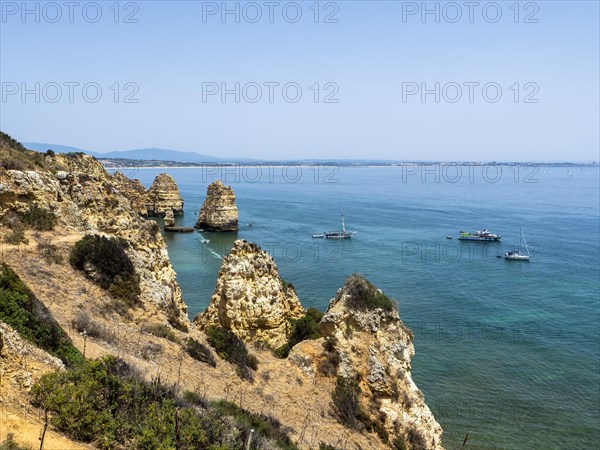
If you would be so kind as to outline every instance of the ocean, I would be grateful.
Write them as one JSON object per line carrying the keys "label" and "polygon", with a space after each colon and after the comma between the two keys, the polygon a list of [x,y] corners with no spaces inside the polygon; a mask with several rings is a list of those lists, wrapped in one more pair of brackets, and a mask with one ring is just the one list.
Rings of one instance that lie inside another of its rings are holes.
{"label": "ocean", "polygon": [[[303,306],[324,309],[349,274],[359,272],[397,301],[402,319],[414,332],[415,357],[412,362],[412,376],[444,431],[443,441],[446,448],[458,448],[468,432],[467,449],[599,449],[600,321],[600,188],[598,167],[417,166],[401,167],[338,167],[293,165],[285,167],[180,168],[125,170],[125,174],[149,187],[157,173],[168,172],[175,178],[185,202],[185,216],[177,218],[177,226],[194,226],[209,183],[219,178],[234,188],[241,226],[238,233],[166,234],[165,239],[191,318],[206,307],[214,289],[222,256],[227,254],[234,240],[240,238],[255,242],[273,255],[282,277],[295,286]],[[486,228],[503,236],[499,244],[458,242],[458,230],[475,231]],[[496,256],[517,247],[521,228],[531,251],[531,262],[509,262]],[[311,238],[312,234],[340,229],[343,209],[347,229],[357,231],[352,240],[334,241]]]}

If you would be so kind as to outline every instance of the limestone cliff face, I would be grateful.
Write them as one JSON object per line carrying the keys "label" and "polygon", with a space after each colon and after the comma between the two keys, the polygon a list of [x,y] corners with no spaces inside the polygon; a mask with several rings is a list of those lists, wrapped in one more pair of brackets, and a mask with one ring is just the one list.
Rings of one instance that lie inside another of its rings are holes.
{"label": "limestone cliff face", "polygon": [[171,209],[175,216],[179,215],[183,215],[183,208],[184,202],[180,195],[178,187],[174,180],[169,174],[164,173],[157,176],[147,193],[146,207],[150,216],[164,217],[167,211]]}
{"label": "limestone cliff face", "polygon": [[238,211],[235,202],[235,195],[232,188],[223,184],[220,179],[208,185],[207,195],[200,212],[199,218],[195,227],[208,231],[238,231]]}
{"label": "limestone cliff face", "polygon": [[0,219],[7,215],[27,211],[34,206],[47,210],[56,218],[55,229],[66,232],[70,230],[115,235],[123,238],[132,243],[127,252],[140,278],[141,297],[142,301],[152,302],[161,309],[168,310],[182,321],[187,321],[186,307],[182,300],[181,291],[167,253],[166,245],[156,224],[145,220],[135,211],[132,202],[123,191],[123,182],[110,176],[98,161],[84,154],[45,156],[43,165],[35,170],[0,170]]}
{"label": "limestone cliff face", "polygon": [[243,340],[247,342],[261,340],[275,348],[284,344],[287,340],[290,330],[289,319],[299,318],[304,315],[304,311],[294,290],[291,286],[284,284],[279,276],[276,265],[271,256],[255,244],[242,240],[237,240],[229,255],[224,258],[219,274],[216,288],[206,311],[196,316],[195,323],[201,328],[218,325],[231,330]]}
{"label": "limestone cliff face", "polygon": [[143,217],[148,217],[147,202],[147,193],[145,188],[139,180],[135,179],[130,179],[118,170],[111,178],[112,183],[117,187],[119,191],[131,201],[133,209]]}
{"label": "limestone cliff face", "polygon": [[318,366],[327,353],[323,349],[324,341],[334,346],[339,362],[334,370],[334,376],[359,380],[360,392],[359,398],[364,411],[382,424],[388,434],[390,443],[400,442],[408,449],[442,450],[442,429],[425,403],[423,395],[412,380],[410,359],[414,356],[414,350],[412,333],[403,323],[396,309],[387,301],[387,308],[375,302],[376,298],[384,298],[382,293],[361,277],[354,275],[348,279],[335,298],[330,301],[328,308],[320,323],[321,334],[325,339],[301,342],[292,349],[289,359],[309,375],[319,372]]}
{"label": "limestone cliff face", "polygon": [[[359,376],[363,408],[375,418],[379,418],[387,430],[391,442],[398,438],[407,444],[407,448],[442,450],[441,438],[442,430],[424,400],[423,395],[411,378],[411,359],[414,355],[414,350],[412,333],[402,322],[396,309],[376,307],[372,302],[374,298],[383,298],[383,294],[361,277],[353,274],[331,302],[320,324],[320,329],[322,336],[333,341],[340,360],[337,370],[337,375],[346,378]],[[290,358],[299,358],[298,352]]]}

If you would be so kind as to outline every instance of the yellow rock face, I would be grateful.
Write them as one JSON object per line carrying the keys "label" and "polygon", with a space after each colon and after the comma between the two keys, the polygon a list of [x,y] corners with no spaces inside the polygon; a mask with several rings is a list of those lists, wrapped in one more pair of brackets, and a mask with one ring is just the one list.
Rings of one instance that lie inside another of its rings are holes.
{"label": "yellow rock face", "polygon": [[0,171],[0,219],[7,214],[26,211],[34,205],[51,213],[56,219],[55,230],[100,233],[117,236],[127,240],[132,245],[126,250],[140,278],[141,302],[150,302],[163,310],[169,310],[182,322],[189,322],[179,286],[168,256],[166,245],[156,224],[143,219],[134,208],[134,203],[127,195],[126,181],[118,176],[116,180],[108,174],[100,163],[93,158],[84,154],[48,156],[42,166],[33,170],[10,170]]}
{"label": "yellow rock face", "polygon": [[171,175],[164,173],[156,177],[151,187],[146,194],[146,206],[149,216],[155,216],[164,217],[167,211],[171,209],[175,216],[179,215],[183,215],[183,208],[184,202],[180,195],[177,185]]}
{"label": "yellow rock face", "polygon": [[244,341],[263,341],[275,348],[286,343],[290,330],[289,319],[301,318],[305,313],[293,288],[284,284],[279,276],[276,265],[271,256],[256,245],[243,240],[237,240],[229,255],[224,258],[219,274],[217,285],[207,310],[196,317],[195,322],[201,329],[217,325],[231,330]]}
{"label": "yellow rock face", "polygon": [[235,201],[235,195],[232,188],[223,184],[220,179],[208,185],[207,195],[200,212],[196,227],[208,231],[238,231],[238,210]]}
{"label": "yellow rock face", "polygon": [[[410,448],[443,449],[441,440],[442,430],[425,402],[424,397],[413,381],[411,375],[411,359],[414,355],[413,335],[403,323],[394,307],[383,308],[369,301],[382,292],[360,277],[353,274],[331,302],[319,325],[322,337],[335,343],[335,350],[339,356],[339,363],[334,376],[359,379],[361,406],[373,419],[381,422],[392,442],[397,439],[410,444]],[[304,342],[294,347],[289,358],[309,374],[318,372],[317,365],[322,347],[321,340]]]}

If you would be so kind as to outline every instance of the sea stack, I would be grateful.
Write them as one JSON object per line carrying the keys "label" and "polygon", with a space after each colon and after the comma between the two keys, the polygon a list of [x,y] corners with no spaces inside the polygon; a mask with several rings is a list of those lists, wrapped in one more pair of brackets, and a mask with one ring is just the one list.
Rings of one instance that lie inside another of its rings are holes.
{"label": "sea stack", "polygon": [[283,281],[279,276],[277,267],[271,256],[257,245],[243,240],[236,240],[230,254],[224,258],[219,274],[216,287],[207,310],[195,317],[194,322],[202,329],[214,326],[220,326],[232,331],[245,342],[264,341],[275,349],[286,343],[291,329],[290,319],[298,319],[305,314],[293,286]]}
{"label": "sea stack", "polygon": [[184,202],[180,195],[177,185],[172,177],[168,173],[164,173],[157,176],[154,181],[146,196],[146,207],[148,212],[148,216],[155,217],[164,217],[169,209],[172,211],[174,216],[183,215],[183,208]]}
{"label": "sea stack", "polygon": [[359,401],[365,414],[380,423],[380,428],[398,448],[443,450],[441,438],[443,431],[425,402],[423,394],[416,386],[411,375],[411,359],[414,355],[413,334],[402,321],[393,302],[379,289],[359,275],[351,275],[337,295],[330,301],[329,306],[319,325],[323,341],[304,341],[293,348],[289,358],[304,369],[316,373],[319,362],[315,360],[322,344],[328,359],[335,355],[335,364],[330,364],[330,375],[351,385],[356,384]]}
{"label": "sea stack", "polygon": [[220,179],[208,185],[206,198],[203,204],[195,227],[207,231],[238,231],[238,210],[235,201],[235,195],[232,188],[223,184]]}
{"label": "sea stack", "polygon": [[165,229],[167,228],[174,227],[175,223],[175,218],[172,210],[170,208],[166,213],[164,219],[164,225]]}

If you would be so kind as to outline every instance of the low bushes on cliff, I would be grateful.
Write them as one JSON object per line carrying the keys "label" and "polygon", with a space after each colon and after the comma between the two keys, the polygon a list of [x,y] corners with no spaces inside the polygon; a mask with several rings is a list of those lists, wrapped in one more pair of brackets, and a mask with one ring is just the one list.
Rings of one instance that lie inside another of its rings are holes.
{"label": "low bushes on cliff", "polygon": [[191,337],[186,340],[186,350],[189,355],[193,358],[199,361],[206,363],[212,367],[216,367],[216,361],[212,353],[209,348],[204,345]]}
{"label": "low bushes on cliff", "polygon": [[334,414],[340,423],[349,428],[359,431],[364,430],[377,433],[383,443],[388,443],[389,440],[387,432],[380,421],[372,419],[363,409],[360,403],[359,396],[361,391],[357,377],[349,378],[338,376],[335,389],[332,395],[332,407]]}
{"label": "low bushes on cliff", "polygon": [[279,448],[289,450],[297,450],[298,448],[291,440],[287,434],[287,431],[278,420],[270,416],[262,414],[253,414],[241,408],[234,403],[222,400],[217,402],[213,402],[212,405],[218,412],[232,417],[241,425],[248,429],[253,429],[258,436],[262,436],[274,440]]}
{"label": "low bushes on cliff", "polygon": [[25,212],[21,214],[21,219],[24,224],[36,230],[41,231],[46,231],[53,230],[56,220],[56,218],[54,214],[44,208],[40,207],[36,205],[30,205],[30,208]]}
{"label": "low bushes on cliff", "polygon": [[319,362],[318,369],[320,373],[326,376],[332,376],[337,374],[338,367],[341,360],[339,352],[337,349],[337,340],[333,337],[328,337],[323,341],[324,354],[325,358]]}
{"label": "low bushes on cliff", "polygon": [[267,417],[251,414],[228,402],[205,404],[195,396],[186,395],[182,398],[178,397],[174,388],[165,386],[158,381],[147,383],[123,361],[111,356],[96,360],[87,360],[75,368],[67,371],[57,371],[44,375],[32,390],[33,403],[51,413],[51,424],[59,430],[74,439],[93,444],[97,447],[104,449],[125,447],[135,449],[216,449],[243,448],[251,427],[255,430],[251,448],[262,449],[281,448],[291,450],[297,449],[276,420]]}
{"label": "low bushes on cliff", "polygon": [[59,358],[67,365],[74,365],[82,359],[80,352],[75,348],[66,334],[58,324],[51,316],[49,312],[27,287],[10,267],[3,263],[0,266],[0,320],[11,326],[24,338],[50,353]]}
{"label": "low bushes on cliff", "polygon": [[316,308],[309,308],[306,313],[302,318],[295,320],[291,320],[292,329],[287,343],[275,350],[276,355],[281,358],[286,358],[293,347],[295,345],[307,339],[316,339],[320,337],[319,324],[324,314]]}
{"label": "low bushes on cliff", "polygon": [[114,298],[123,300],[130,306],[138,302],[140,293],[139,278],[136,273],[133,265],[125,251],[127,245],[126,241],[119,239],[111,239],[97,235],[87,235],[75,244],[70,254],[70,262],[72,266],[80,270],[102,287],[108,290]]}
{"label": "low bushes on cliff", "polygon": [[352,274],[346,281],[344,288],[345,292],[349,296],[347,302],[348,306],[358,309],[375,309],[380,308],[387,311],[390,311],[394,309],[394,304],[392,300],[388,298],[385,294],[371,283],[358,274]]}
{"label": "low bushes on cliff", "polygon": [[236,365],[237,372],[240,377],[249,381],[253,381],[253,375],[250,369],[256,370],[258,366],[258,361],[256,357],[249,353],[243,341],[231,331],[220,327],[211,327],[206,330],[209,343],[216,351],[220,357]]}

